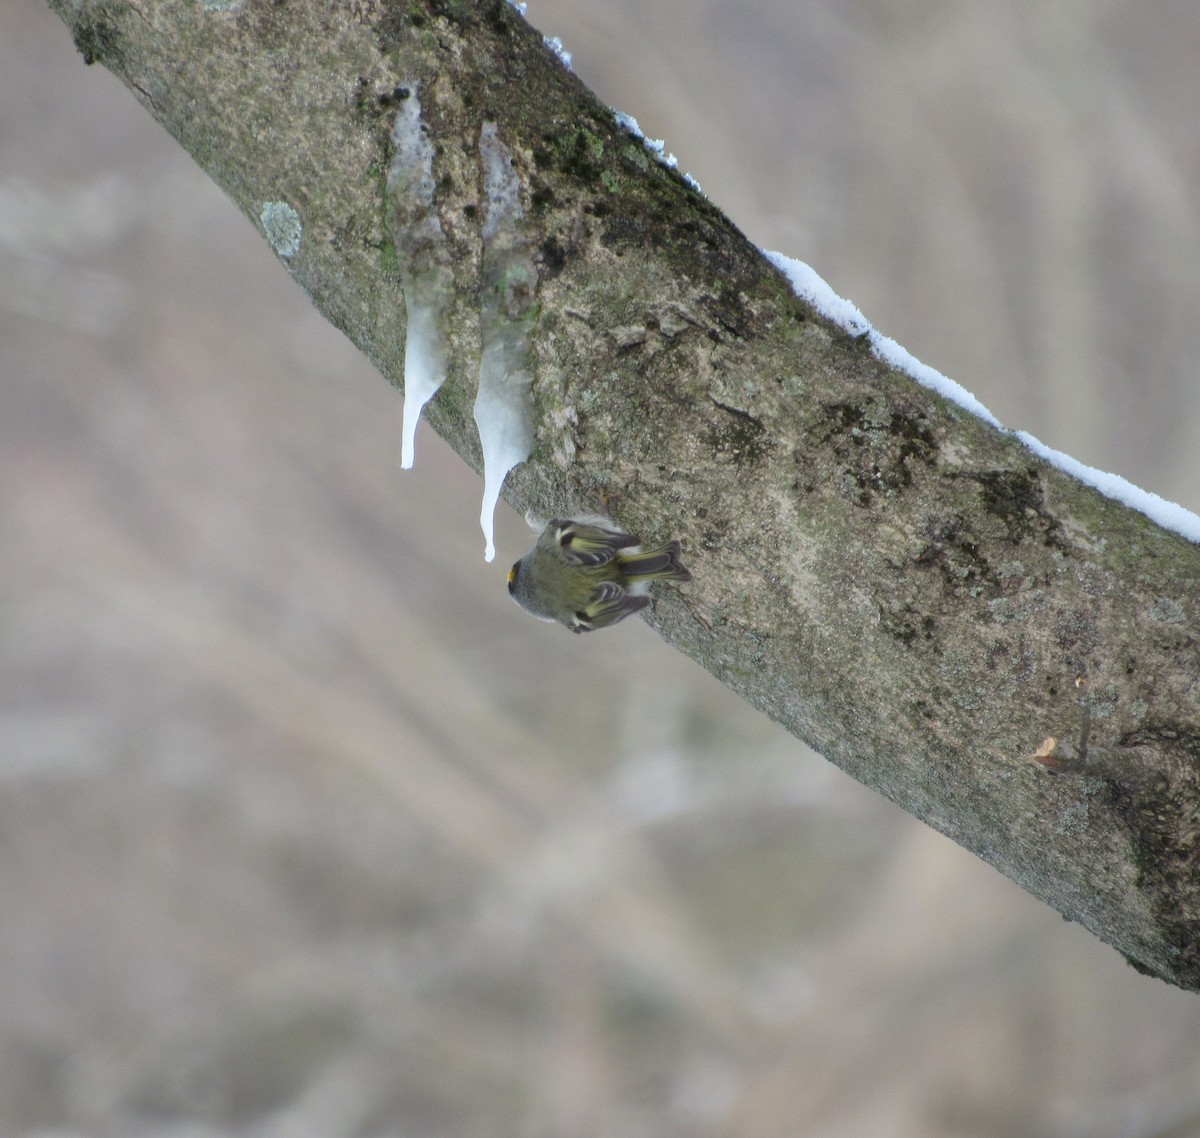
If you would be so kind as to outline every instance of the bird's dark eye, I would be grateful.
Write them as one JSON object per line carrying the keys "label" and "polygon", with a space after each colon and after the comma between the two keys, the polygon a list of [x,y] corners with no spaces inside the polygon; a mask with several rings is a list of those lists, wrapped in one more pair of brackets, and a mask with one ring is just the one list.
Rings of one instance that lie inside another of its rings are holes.
{"label": "bird's dark eye", "polygon": [[509,594],[513,595],[515,591],[515,584],[519,571],[519,562],[514,564],[509,573],[507,578]]}

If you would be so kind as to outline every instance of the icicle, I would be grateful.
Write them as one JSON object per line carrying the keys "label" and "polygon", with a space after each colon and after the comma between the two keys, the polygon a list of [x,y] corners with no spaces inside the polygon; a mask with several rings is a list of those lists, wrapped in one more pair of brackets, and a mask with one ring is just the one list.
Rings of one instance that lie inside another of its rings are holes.
{"label": "icicle", "polygon": [[407,319],[405,350],[404,396],[401,467],[409,470],[413,465],[416,428],[423,408],[441,386],[447,371],[447,340],[443,324],[449,301],[440,274],[423,282],[417,278],[409,279],[405,287]]}
{"label": "icicle", "polygon": [[496,123],[486,122],[481,129],[480,144],[484,191],[481,324],[482,348],[478,392],[474,410],[484,461],[484,491],[480,522],[486,541],[485,560],[494,560],[494,511],[508,471],[530,456],[534,442],[531,395],[530,334],[536,314],[537,275],[531,248],[521,228],[520,184],[512,167],[512,155],[499,139]]}
{"label": "icicle", "polygon": [[434,206],[433,147],[426,134],[415,83],[398,89],[401,99],[392,134],[395,149],[387,180],[393,241],[400,259],[407,320],[401,466],[406,469],[413,466],[415,432],[422,410],[446,378],[448,354],[446,320],[453,296],[453,280],[450,268],[448,245]]}

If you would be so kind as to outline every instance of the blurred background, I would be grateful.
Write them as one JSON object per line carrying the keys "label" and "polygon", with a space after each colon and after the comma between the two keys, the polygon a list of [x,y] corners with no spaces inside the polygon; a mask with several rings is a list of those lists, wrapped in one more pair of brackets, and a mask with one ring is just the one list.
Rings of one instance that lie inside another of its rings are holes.
{"label": "blurred background", "polygon": [[[315,311],[250,225],[110,74],[83,65],[64,26],[37,0],[7,0],[0,30],[0,1135],[21,1138],[711,1137],[1186,1138],[1200,1134],[1200,998],[1139,975],[1112,950],[824,762],[635,623],[580,638],[526,617],[505,596],[505,572],[533,535],[502,506],[496,562],[483,564],[477,477],[424,427],[413,472],[399,470],[400,398]],[[755,242],[807,260],[885,333],[974,392],[1007,424],[1200,511],[1200,67],[1200,7],[1191,0],[1010,0],[949,5],[919,0],[530,0],[530,22],[563,40],[582,79],[658,138]]]}

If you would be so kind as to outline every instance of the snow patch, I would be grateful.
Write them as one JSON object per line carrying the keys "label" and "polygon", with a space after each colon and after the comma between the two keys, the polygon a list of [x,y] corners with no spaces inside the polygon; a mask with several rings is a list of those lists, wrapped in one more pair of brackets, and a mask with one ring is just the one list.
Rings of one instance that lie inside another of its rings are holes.
{"label": "snow patch", "polygon": [[610,108],[619,127],[639,140],[643,140],[645,137],[636,119],[632,116],[624,112],[618,111],[614,108]]}
{"label": "snow patch", "polygon": [[[917,360],[894,340],[880,334],[853,303],[841,297],[807,264],[780,253],[763,250],[764,256],[786,275],[795,293],[820,313],[855,337],[865,338],[877,357],[996,428],[1006,431],[992,413],[972,394],[956,382]],[[1066,473],[1091,486],[1106,496],[1144,514],[1157,524],[1195,542],[1200,542],[1200,517],[1179,505],[1138,487],[1119,476],[1092,468],[1065,454],[1047,446],[1025,431],[1012,432],[1031,451]]]}
{"label": "snow patch", "polygon": [[1016,436],[1028,449],[1065,472],[1100,491],[1104,495],[1144,514],[1163,528],[1174,531],[1194,542],[1200,543],[1200,517],[1180,505],[1134,485],[1121,476],[1088,466],[1066,454],[1049,447],[1027,432],[1017,430]]}
{"label": "snow patch", "polygon": [[[674,153],[665,152],[665,140],[647,138],[634,117],[623,112],[610,108],[619,127],[641,142],[654,156],[660,163],[669,169],[678,169],[678,161]],[[681,176],[686,184],[698,193],[703,193],[701,185],[693,176],[686,172],[681,172]]]}
{"label": "snow patch", "polygon": [[561,38],[556,36],[551,37],[547,36],[543,36],[543,42],[555,55],[563,65],[567,71],[573,71],[572,64],[572,54],[564,48]]}
{"label": "snow patch", "polygon": [[850,301],[840,296],[807,264],[780,253],[763,250],[765,257],[787,276],[795,293],[823,315],[856,338],[866,338],[876,356],[997,428],[1002,426],[992,413],[961,385],[917,360],[893,340],[879,334],[856,306]]}

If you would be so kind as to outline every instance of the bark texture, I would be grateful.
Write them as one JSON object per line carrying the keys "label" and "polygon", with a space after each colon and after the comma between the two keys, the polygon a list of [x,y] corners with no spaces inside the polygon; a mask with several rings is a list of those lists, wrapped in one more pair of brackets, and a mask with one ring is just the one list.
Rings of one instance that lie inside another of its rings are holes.
{"label": "bark texture", "polygon": [[453,257],[449,379],[425,411],[433,426],[478,470],[481,455],[472,413],[479,359],[481,223],[480,126],[490,120],[513,155],[539,281],[533,345],[536,451],[507,481],[506,498],[545,517],[595,509],[604,493],[620,523],[652,540],[679,537],[696,580],[683,591],[662,590],[650,620],[668,640],[829,759],[935,827],[1124,953],[1137,968],[1200,991],[1200,790],[1200,549],[1048,466],[1018,443],[877,361],[865,345],[813,314],[723,215],[632,139],[505,1],[261,0],[52,0],[86,59],[110,67],[270,240],[293,278],[394,384],[403,376],[402,252],[391,238],[385,185],[397,102],[415,84],[435,154],[436,208]]}

